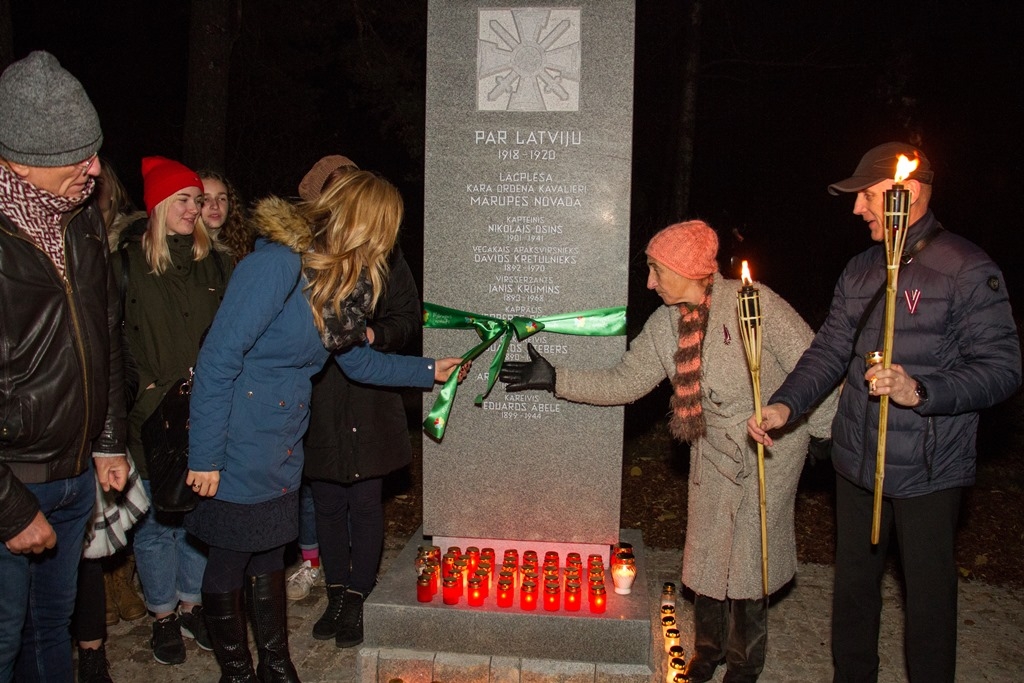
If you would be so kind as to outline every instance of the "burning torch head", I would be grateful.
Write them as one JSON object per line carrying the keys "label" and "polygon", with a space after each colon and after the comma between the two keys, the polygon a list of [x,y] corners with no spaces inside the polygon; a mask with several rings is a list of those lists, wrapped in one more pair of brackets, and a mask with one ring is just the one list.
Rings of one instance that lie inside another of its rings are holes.
{"label": "burning torch head", "polygon": [[909,175],[909,179],[915,179],[922,183],[931,184],[934,176],[929,160],[920,150],[909,144],[897,142],[890,142],[878,146],[865,153],[851,177],[828,186],[829,192],[834,195],[859,192],[884,180],[894,178],[896,174],[898,159],[901,154],[911,159],[916,158],[919,162],[915,170]]}

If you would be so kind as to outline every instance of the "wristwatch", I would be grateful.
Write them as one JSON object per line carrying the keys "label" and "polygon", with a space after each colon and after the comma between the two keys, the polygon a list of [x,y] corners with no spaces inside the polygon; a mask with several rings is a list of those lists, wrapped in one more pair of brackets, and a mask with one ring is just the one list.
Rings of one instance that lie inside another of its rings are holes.
{"label": "wristwatch", "polygon": [[919,405],[925,403],[928,399],[928,395],[926,387],[918,380],[915,379],[916,386],[914,391],[919,400]]}

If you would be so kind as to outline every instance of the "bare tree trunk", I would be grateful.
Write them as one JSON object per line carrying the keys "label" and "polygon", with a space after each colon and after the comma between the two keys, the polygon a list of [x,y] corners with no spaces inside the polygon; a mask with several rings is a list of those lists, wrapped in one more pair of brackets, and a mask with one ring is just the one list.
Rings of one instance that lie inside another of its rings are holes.
{"label": "bare tree trunk", "polygon": [[689,24],[687,33],[686,52],[682,85],[676,182],[671,197],[674,206],[669,207],[669,215],[683,217],[689,216],[690,199],[696,119],[696,103],[700,58],[701,0],[690,0]]}
{"label": "bare tree trunk", "polygon": [[226,131],[229,90],[230,59],[238,31],[242,0],[191,0],[190,15],[188,81],[183,146],[183,161],[194,168],[224,169],[226,153]]}

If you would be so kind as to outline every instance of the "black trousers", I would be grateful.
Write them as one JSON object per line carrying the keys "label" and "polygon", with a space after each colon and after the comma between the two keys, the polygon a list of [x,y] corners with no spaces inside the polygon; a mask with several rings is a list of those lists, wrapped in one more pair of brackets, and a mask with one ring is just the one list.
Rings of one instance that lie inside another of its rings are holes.
{"label": "black trousers", "polygon": [[832,622],[832,647],[836,683],[873,682],[878,680],[878,639],[882,604],[881,589],[891,531],[895,530],[905,582],[906,606],[905,650],[910,683],[953,683],[956,657],[957,583],[954,543],[962,489],[954,488],[912,498],[883,498],[879,544],[871,545],[873,494],[837,474],[836,483],[837,546]]}
{"label": "black trousers", "polygon": [[381,478],[371,478],[357,483],[343,484],[318,480],[310,481],[315,505],[317,535],[326,583],[330,585],[345,585],[365,595],[373,589],[384,542],[384,521]]}
{"label": "black trousers", "polygon": [[219,594],[228,593],[243,589],[244,578],[266,575],[283,569],[284,563],[285,546],[279,546],[265,551],[255,552],[237,551],[214,546],[210,546],[202,584],[202,593]]}

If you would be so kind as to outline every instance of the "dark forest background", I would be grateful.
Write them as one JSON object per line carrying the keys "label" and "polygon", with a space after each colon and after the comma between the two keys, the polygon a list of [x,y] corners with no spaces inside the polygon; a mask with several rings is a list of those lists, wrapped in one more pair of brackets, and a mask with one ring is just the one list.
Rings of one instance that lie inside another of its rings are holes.
{"label": "dark forest background", "polygon": [[[1023,282],[1017,205],[1022,174],[1024,101],[1021,29],[1024,4],[1011,0],[810,3],[790,0],[637,0],[634,119],[633,144],[631,320],[637,325],[658,302],[644,290],[643,248],[649,235],[673,221],[701,216],[722,235],[721,265],[729,272],[732,257],[750,257],[757,278],[783,294],[816,327],[823,319],[836,277],[849,257],[870,244],[863,222],[851,214],[852,198],[828,196],[825,185],[849,175],[863,151],[886,140],[906,140],[923,146],[938,172],[933,207],[945,226],[980,243],[1002,265],[1019,311]],[[421,271],[426,4],[423,0],[266,1],[256,0],[0,0],[0,66],[39,48],[50,50],[83,82],[98,109],[105,134],[104,154],[137,199],[142,195],[138,164],[143,155],[162,154],[194,166],[222,169],[247,198],[294,194],[298,179],[323,153],[342,153],[394,180],[404,192],[408,215],[401,239],[415,272]]]}

